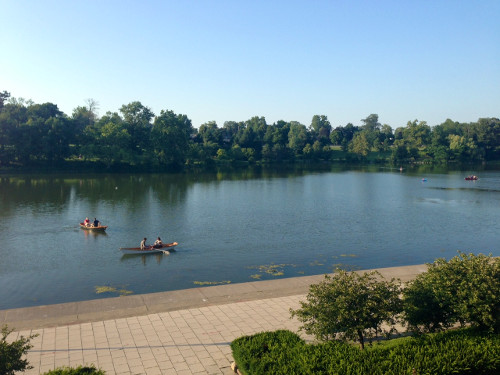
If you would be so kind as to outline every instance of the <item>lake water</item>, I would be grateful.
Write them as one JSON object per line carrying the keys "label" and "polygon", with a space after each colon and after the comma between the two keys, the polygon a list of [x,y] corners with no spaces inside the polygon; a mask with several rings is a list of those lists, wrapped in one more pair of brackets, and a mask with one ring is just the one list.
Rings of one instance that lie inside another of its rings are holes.
{"label": "lake water", "polygon": [[[34,175],[0,176],[0,309],[4,309],[181,289],[212,285],[330,273],[338,266],[349,269],[365,269],[432,262],[437,257],[451,258],[460,251],[500,255],[500,171],[479,171],[479,181],[463,181],[469,171],[435,171],[382,169],[376,168],[347,170],[269,172],[260,170],[232,173],[177,175]],[[151,242],[159,235],[165,242],[178,241],[177,251],[167,255],[123,255],[119,248],[138,246],[144,236]],[[86,217],[99,219],[109,229],[104,233],[88,233],[77,226]]]}

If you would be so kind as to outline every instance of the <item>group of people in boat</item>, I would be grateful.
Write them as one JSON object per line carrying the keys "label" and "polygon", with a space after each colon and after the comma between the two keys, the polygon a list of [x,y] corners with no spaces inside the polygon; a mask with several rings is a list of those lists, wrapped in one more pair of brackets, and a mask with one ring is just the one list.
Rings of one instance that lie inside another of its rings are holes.
{"label": "group of people in boat", "polygon": [[467,180],[478,180],[478,177],[475,175],[470,175],[465,178]]}
{"label": "group of people in boat", "polygon": [[88,217],[87,216],[86,219],[84,221],[84,225],[87,227],[99,227],[100,223],[95,217],[93,222],[91,223]]}
{"label": "group of people in boat", "polygon": [[158,236],[153,245],[146,245],[147,238],[143,238],[143,239],[140,244],[140,246],[141,250],[153,247],[151,248],[161,248],[163,244],[161,238],[159,237]]}

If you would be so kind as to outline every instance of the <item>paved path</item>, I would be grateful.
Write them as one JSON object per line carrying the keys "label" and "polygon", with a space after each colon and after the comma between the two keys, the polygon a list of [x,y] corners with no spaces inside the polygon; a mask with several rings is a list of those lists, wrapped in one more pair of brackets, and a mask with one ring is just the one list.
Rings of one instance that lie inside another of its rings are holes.
{"label": "paved path", "polygon": [[[33,369],[24,373],[28,375],[41,374],[57,367],[87,365],[93,364],[110,374],[233,374],[230,366],[232,359],[230,343],[238,337],[264,331],[286,329],[298,332],[299,321],[290,319],[289,309],[299,307],[299,301],[304,300],[310,284],[322,281],[323,275],[207,287],[176,291],[61,304],[20,309],[0,310],[0,323],[16,329],[7,339],[14,340],[21,335],[40,334],[31,342],[34,346],[29,352],[27,358]],[[397,277],[406,282],[427,269],[424,265],[378,269],[385,278]]]}

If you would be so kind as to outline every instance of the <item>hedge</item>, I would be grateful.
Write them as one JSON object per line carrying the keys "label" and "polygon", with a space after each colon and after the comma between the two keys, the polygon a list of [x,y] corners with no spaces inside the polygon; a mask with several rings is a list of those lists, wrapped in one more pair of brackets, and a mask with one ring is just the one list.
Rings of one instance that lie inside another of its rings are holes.
{"label": "hedge", "polygon": [[307,344],[293,332],[282,330],[241,337],[231,343],[234,358],[240,371],[245,375],[275,374],[330,374],[354,375],[369,374],[374,375],[431,374],[436,375],[459,374],[476,374],[495,375],[500,373],[500,335],[476,332],[470,329],[465,329],[394,340],[381,344],[375,344],[363,350],[346,342],[334,341],[317,344]]}

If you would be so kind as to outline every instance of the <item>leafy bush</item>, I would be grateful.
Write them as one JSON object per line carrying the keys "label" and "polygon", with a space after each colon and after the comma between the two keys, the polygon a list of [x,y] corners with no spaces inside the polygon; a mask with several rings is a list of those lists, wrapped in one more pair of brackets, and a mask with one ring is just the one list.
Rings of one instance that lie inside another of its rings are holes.
{"label": "leafy bush", "polygon": [[0,374],[5,375],[12,375],[17,371],[24,371],[32,368],[26,359],[21,359],[21,357],[27,353],[34,345],[29,344],[31,340],[39,335],[31,335],[26,338],[22,336],[17,340],[11,343],[7,343],[7,336],[14,330],[9,330],[6,325],[2,327],[1,332],[2,337],[0,340]]}
{"label": "leafy bush", "polygon": [[482,255],[460,253],[449,261],[441,258],[429,265],[428,271],[417,276],[415,280],[408,283],[403,292],[404,312],[403,316],[410,330],[421,332],[432,332],[453,326],[458,323],[462,326],[469,324],[484,330],[500,332],[500,259]]}
{"label": "leafy bush", "polygon": [[382,374],[386,375],[407,374],[433,374],[437,375],[460,374],[484,374],[489,375],[498,374],[500,370],[500,335],[482,333],[468,329],[415,337],[408,337],[370,346],[362,350],[345,342],[331,341],[314,345],[308,345],[295,334],[287,331],[266,332],[239,338],[231,343],[233,355],[240,371],[244,374],[258,375],[263,374],[350,374]]}
{"label": "leafy bush", "polygon": [[98,369],[96,369],[96,367],[92,365],[93,366],[78,366],[77,368],[65,367],[58,368],[44,373],[44,375],[105,375],[105,371]]}
{"label": "leafy bush", "polygon": [[[363,349],[366,337],[370,340],[382,332],[389,334],[395,331],[396,316],[401,312],[400,283],[393,279],[389,281],[383,280],[382,276],[376,271],[360,275],[354,272],[350,273],[338,269],[336,274],[332,277],[325,275],[325,280],[318,284],[311,285],[307,297],[307,302],[300,302],[301,308],[296,310],[290,309],[291,314],[304,324],[301,329],[321,340],[326,341],[338,338],[346,340],[357,340]],[[385,330],[381,329],[384,322],[391,328]]]}
{"label": "leafy bush", "polygon": [[[296,357],[295,352],[297,348],[302,348],[305,344],[303,340],[297,335],[287,330],[280,330],[273,332],[265,332],[250,336],[244,336],[237,339],[230,344],[233,352],[233,357],[238,365],[242,369],[252,369],[252,373],[274,373],[272,369],[277,358],[276,357],[280,358],[280,363],[294,363],[293,359]],[[278,350],[284,346],[288,349],[281,352]]]}

